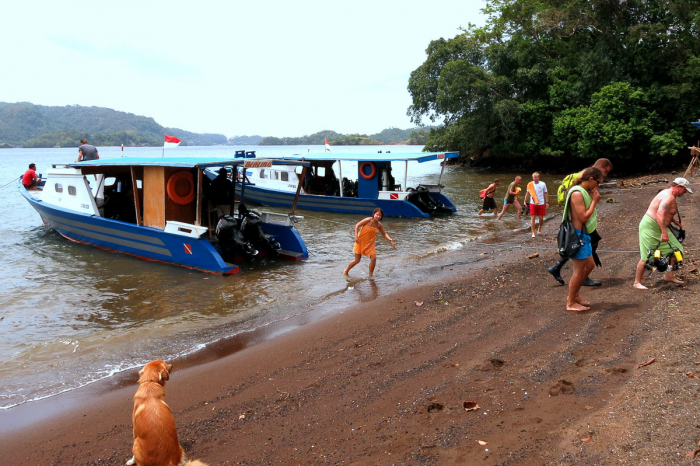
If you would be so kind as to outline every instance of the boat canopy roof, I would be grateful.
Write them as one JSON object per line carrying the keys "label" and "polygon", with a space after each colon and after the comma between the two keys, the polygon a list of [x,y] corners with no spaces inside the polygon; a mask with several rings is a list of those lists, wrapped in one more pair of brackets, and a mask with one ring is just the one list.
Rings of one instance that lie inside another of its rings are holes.
{"label": "boat canopy roof", "polygon": [[74,168],[97,167],[132,166],[160,166],[169,167],[192,168],[196,167],[201,168],[228,166],[243,166],[246,162],[257,164],[270,161],[272,165],[278,165],[309,166],[308,163],[299,161],[267,158],[245,158],[189,157],[117,157],[71,163],[64,166]]}
{"label": "boat canopy roof", "polygon": [[288,156],[283,157],[284,160],[291,160],[312,162],[317,161],[344,161],[367,162],[392,161],[416,161],[420,163],[438,159],[442,159],[455,158],[459,156],[459,152],[427,152],[407,153],[398,152],[396,153],[331,153],[311,154]]}

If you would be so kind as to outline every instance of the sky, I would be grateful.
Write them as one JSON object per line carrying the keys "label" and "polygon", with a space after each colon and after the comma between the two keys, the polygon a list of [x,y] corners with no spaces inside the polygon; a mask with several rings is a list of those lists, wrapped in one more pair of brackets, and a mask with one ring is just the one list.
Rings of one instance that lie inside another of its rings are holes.
{"label": "sky", "polygon": [[26,102],[48,106],[78,105],[104,107],[153,118],[161,125],[199,133],[296,137],[330,129],[340,133],[374,134],[392,126],[403,129],[414,127],[406,113],[412,101],[407,90],[409,75],[426,60],[426,50],[431,40],[456,37],[469,23],[483,25],[485,0],[317,1],[248,0],[188,1],[125,0],[117,2],[87,1],[26,0],[0,2],[0,56],[0,102]]}

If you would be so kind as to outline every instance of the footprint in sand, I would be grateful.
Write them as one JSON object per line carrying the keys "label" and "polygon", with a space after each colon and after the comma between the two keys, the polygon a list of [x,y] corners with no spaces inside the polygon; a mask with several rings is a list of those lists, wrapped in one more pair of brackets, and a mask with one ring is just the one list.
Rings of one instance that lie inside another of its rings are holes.
{"label": "footprint in sand", "polygon": [[488,371],[492,369],[498,370],[502,368],[505,364],[505,361],[502,360],[497,358],[493,358],[484,362],[479,368],[479,370],[484,371]]}
{"label": "footprint in sand", "polygon": [[552,386],[550,388],[549,392],[551,396],[557,396],[560,394],[568,395],[574,393],[576,389],[573,383],[564,379],[561,379],[556,383]]}

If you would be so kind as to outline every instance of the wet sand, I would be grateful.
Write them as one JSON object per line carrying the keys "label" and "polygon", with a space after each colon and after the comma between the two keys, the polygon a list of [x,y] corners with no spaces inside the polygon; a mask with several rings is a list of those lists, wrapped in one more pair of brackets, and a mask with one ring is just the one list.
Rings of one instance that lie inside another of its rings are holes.
{"label": "wet sand", "polygon": [[[555,262],[555,251],[476,245],[449,254],[452,265],[443,270],[440,282],[407,286],[394,293],[314,322],[311,316],[284,323],[205,354],[202,360],[178,361],[166,388],[182,445],[191,457],[213,464],[654,464],[679,464],[690,460],[684,456],[699,447],[700,429],[696,416],[700,391],[700,341],[697,288],[697,195],[685,195],[679,202],[688,236],[686,240],[687,259],[680,275],[690,280],[683,286],[662,282],[658,273],[644,279],[647,292],[631,287],[638,256],[637,249],[637,226],[651,198],[662,185],[650,184],[605,194],[599,212],[602,266],[591,275],[604,283],[603,287],[582,289],[581,297],[592,302],[592,311],[574,313],[565,311],[567,288],[556,283],[545,268]],[[68,394],[0,413],[0,448],[10,465],[124,464],[131,456],[131,413],[136,374],[127,375]],[[559,221],[551,220],[536,240],[525,231],[505,240],[512,245],[555,247]],[[478,403],[479,409],[465,412],[464,401]],[[21,419],[42,419],[39,423],[17,425]],[[573,267],[567,265],[562,274],[567,282]]]}

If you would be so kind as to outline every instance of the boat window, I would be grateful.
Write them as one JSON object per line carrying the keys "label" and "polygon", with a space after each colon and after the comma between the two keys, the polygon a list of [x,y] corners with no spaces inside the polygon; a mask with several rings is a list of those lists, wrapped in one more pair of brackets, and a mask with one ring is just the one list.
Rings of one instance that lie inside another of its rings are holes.
{"label": "boat window", "polygon": [[262,169],[261,168],[259,177],[262,179],[264,179],[265,178],[264,173],[264,171],[266,170]]}
{"label": "boat window", "polygon": [[68,185],[68,194],[72,196],[75,196],[77,193],[76,187]]}
{"label": "boat window", "polygon": [[326,169],[323,167],[320,166],[316,168],[316,176],[323,177],[325,176]]}
{"label": "boat window", "polygon": [[61,193],[63,192],[63,188],[61,184],[60,183],[56,183],[55,186],[55,190],[57,193]]}
{"label": "boat window", "polygon": [[281,172],[281,181],[287,182],[288,180],[288,172]]}
{"label": "boat window", "polygon": [[104,186],[106,187],[110,187],[114,186],[117,181],[116,177],[106,177],[105,179]]}
{"label": "boat window", "polygon": [[276,180],[280,179],[279,178],[279,172],[277,171],[270,171],[270,178]]}

